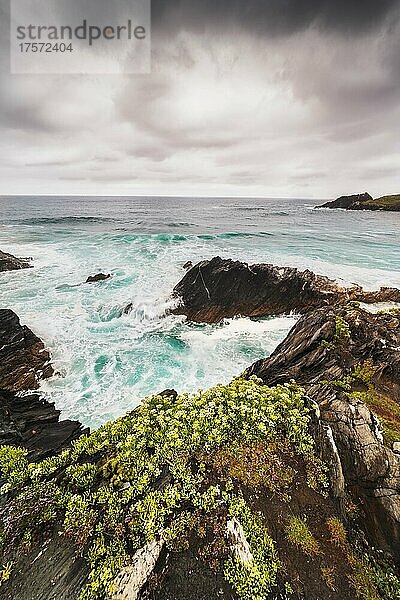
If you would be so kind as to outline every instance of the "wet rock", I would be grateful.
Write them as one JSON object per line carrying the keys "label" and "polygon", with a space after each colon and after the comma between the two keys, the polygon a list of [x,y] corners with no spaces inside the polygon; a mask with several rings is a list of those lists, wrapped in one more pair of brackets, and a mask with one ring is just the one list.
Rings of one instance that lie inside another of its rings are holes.
{"label": "wet rock", "polygon": [[382,302],[387,301],[400,302],[400,289],[384,288],[376,292],[365,292],[359,285],[348,288],[339,286],[335,281],[307,270],[303,271],[288,267],[279,267],[267,264],[250,265],[237,261],[216,257],[211,260],[202,261],[190,269],[174,289],[173,296],[181,301],[172,311],[176,314],[185,314],[190,321],[212,323],[236,316],[259,317],[287,314],[292,312],[306,313],[323,306],[345,303],[351,300],[370,302]]}
{"label": "wet rock", "polygon": [[29,268],[32,268],[32,266],[27,258],[18,258],[10,254],[0,251],[0,272],[5,271],[17,270]]}
{"label": "wet rock", "polygon": [[188,270],[192,268],[193,264],[192,261],[188,261],[183,265],[183,268],[184,270]]}
{"label": "wet rock", "polygon": [[43,343],[27,326],[21,325],[18,317],[11,309],[0,309],[0,389],[18,391],[38,388],[40,379],[48,378],[53,375],[53,369],[50,363],[50,356]]}
{"label": "wet rock", "polygon": [[88,277],[85,283],[93,283],[103,281],[111,278],[111,274],[98,273],[98,274],[91,276]]}
{"label": "wet rock", "polygon": [[[343,477],[346,490],[362,513],[360,525],[373,545],[398,554],[400,547],[400,457],[384,444],[380,424],[376,414],[384,421],[388,419],[392,428],[397,428],[400,433],[400,421],[396,415],[400,394],[400,326],[395,329],[388,329],[387,324],[391,319],[390,313],[374,315],[358,308],[328,308],[322,308],[302,317],[270,357],[256,362],[246,372],[247,376],[256,375],[268,385],[287,382],[294,379],[305,388],[307,395],[317,403],[320,411],[321,423],[327,435],[325,447],[331,445],[331,464],[335,475],[336,495],[343,498]],[[338,323],[345,322],[348,330],[345,340],[337,338]],[[353,378],[350,382],[346,378],[364,365],[365,375]]]}

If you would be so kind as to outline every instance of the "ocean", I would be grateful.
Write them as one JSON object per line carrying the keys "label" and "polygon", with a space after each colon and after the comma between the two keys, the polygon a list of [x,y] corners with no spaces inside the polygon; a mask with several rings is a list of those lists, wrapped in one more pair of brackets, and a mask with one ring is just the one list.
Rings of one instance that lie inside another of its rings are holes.
{"label": "ocean", "polygon": [[[50,351],[57,376],[42,383],[41,391],[62,410],[62,418],[78,419],[87,426],[96,427],[134,407],[145,396],[167,388],[175,388],[178,392],[191,391],[228,381],[256,360],[270,354],[297,320],[295,315],[257,320],[241,318],[227,320],[218,325],[188,324],[183,317],[169,314],[172,289],[184,274],[183,264],[219,256],[251,262],[264,262],[304,269],[374,289],[384,285],[400,287],[400,213],[385,213],[314,209],[322,200],[241,198],[76,197],[0,197],[0,250],[33,259],[34,269],[0,274],[0,307],[12,308],[29,327],[43,339]],[[111,279],[97,284],[83,284],[87,277],[100,271],[113,274]],[[123,308],[132,301],[134,309],[128,314],[123,314]]]}

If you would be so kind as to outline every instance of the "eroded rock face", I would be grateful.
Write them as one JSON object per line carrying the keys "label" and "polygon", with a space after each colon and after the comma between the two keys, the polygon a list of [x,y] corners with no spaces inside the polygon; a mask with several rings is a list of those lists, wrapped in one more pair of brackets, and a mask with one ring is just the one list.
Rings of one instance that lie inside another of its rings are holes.
{"label": "eroded rock face", "polygon": [[359,285],[348,288],[340,287],[335,281],[307,270],[303,271],[288,267],[279,267],[267,264],[250,265],[237,261],[216,257],[209,261],[203,261],[192,267],[174,289],[173,296],[180,298],[180,304],[173,309],[173,313],[186,315],[189,320],[197,322],[215,323],[227,318],[237,316],[260,317],[293,313],[307,313],[319,307],[345,303],[351,300],[370,302],[382,302],[387,301],[400,302],[400,289],[384,288],[376,292],[365,292]]}
{"label": "eroded rock face", "polygon": [[34,389],[38,388],[40,379],[47,378],[53,375],[53,369],[50,363],[50,356],[43,343],[27,326],[21,325],[18,316],[10,309],[0,309],[0,389],[15,391]]}
{"label": "eroded rock face", "polygon": [[28,327],[21,325],[18,317],[12,310],[0,310],[0,444],[23,446],[29,451],[31,460],[39,460],[62,450],[81,435],[88,433],[88,429],[84,430],[79,422],[67,420],[59,421],[60,411],[55,409],[54,405],[37,394],[18,395],[17,393],[39,388],[40,380],[53,375],[53,369],[50,363],[50,356],[43,343]]}
{"label": "eroded rock face", "polygon": [[[247,371],[247,376],[256,375],[269,385],[286,382],[293,379],[305,387],[308,396],[318,403],[322,426],[332,431],[332,462],[336,476],[338,498],[342,500],[341,472],[344,477],[346,491],[356,503],[362,515],[360,523],[373,544],[398,554],[400,547],[400,457],[384,444],[379,421],[374,412],[383,418],[396,419],[396,407],[400,397],[400,317],[390,314],[373,315],[359,308],[323,308],[301,318],[286,338],[269,358],[255,362]],[[362,367],[360,377],[354,377],[355,369]],[[339,463],[334,451],[337,447]],[[374,413],[368,407],[373,406]],[[390,412],[390,402],[393,408]],[[351,381],[345,379],[350,376]]]}
{"label": "eroded rock face", "polygon": [[5,271],[18,270],[22,269],[31,268],[32,266],[28,260],[22,258],[18,258],[10,254],[0,251],[0,272]]}

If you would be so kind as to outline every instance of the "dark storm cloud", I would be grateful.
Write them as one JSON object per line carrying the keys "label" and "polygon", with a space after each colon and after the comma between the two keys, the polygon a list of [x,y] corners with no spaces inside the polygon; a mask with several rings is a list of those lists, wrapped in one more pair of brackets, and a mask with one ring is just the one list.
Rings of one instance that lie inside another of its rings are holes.
{"label": "dark storm cloud", "polygon": [[378,26],[387,16],[399,7],[399,0],[193,0],[189,2],[184,0],[152,0],[153,27],[156,33],[164,30],[174,32],[182,28],[197,31],[207,28],[220,30],[230,26],[258,34],[288,34],[303,30],[313,24],[329,30],[356,34]]}

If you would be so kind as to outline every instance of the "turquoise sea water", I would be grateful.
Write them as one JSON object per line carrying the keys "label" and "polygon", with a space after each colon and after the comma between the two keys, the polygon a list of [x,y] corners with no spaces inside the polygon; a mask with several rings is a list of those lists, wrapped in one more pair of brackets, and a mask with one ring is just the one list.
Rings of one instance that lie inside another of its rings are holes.
{"label": "turquoise sea water", "polygon": [[[294,316],[263,320],[233,319],[216,326],[187,324],[183,318],[168,314],[171,290],[184,274],[182,266],[187,260],[197,261],[218,255],[251,262],[268,262],[311,269],[322,274],[362,284],[370,290],[386,284],[400,287],[400,213],[384,213],[313,210],[316,201],[275,199],[87,197],[1,197],[0,202],[0,248],[16,255],[33,257],[35,269],[0,274],[0,307],[11,307],[47,344],[59,375],[44,383],[42,389],[63,412],[63,417],[77,418],[93,427],[124,413],[146,395],[169,387],[189,391],[227,381],[257,359],[268,355],[283,338],[295,321]],[[112,279],[98,284],[82,285],[88,276],[99,271],[112,273]],[[122,310],[131,301],[135,309],[128,315],[121,315]]]}

